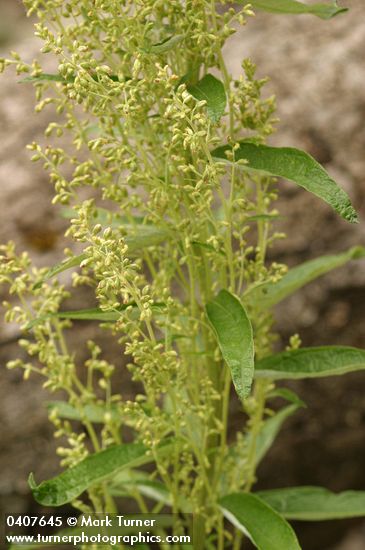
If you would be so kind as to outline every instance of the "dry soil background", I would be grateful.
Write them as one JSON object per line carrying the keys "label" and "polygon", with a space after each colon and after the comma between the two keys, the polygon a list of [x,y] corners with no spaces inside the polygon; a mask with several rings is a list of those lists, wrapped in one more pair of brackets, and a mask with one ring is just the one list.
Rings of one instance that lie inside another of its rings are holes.
{"label": "dry soil background", "polygon": [[[362,218],[359,226],[350,226],[334,216],[329,208],[317,199],[289,184],[282,183],[283,194],[278,206],[286,216],[280,227],[290,236],[272,251],[273,257],[292,265],[321,254],[340,251],[356,244],[365,244],[365,6],[363,0],[345,0],[341,3],[351,8],[350,13],[326,23],[309,16],[290,17],[260,14],[232,39],[225,53],[231,69],[238,74],[242,57],[250,57],[257,63],[259,76],[269,76],[268,93],[276,93],[281,122],[272,144],[299,146],[312,153],[349,192]],[[308,408],[288,423],[261,469],[260,487],[276,487],[284,485],[319,484],[335,490],[365,489],[365,375],[361,373],[340,378],[298,383],[295,388],[307,402]],[[39,265],[51,265],[60,259],[65,243],[62,235],[64,222],[58,221],[50,204],[52,190],[44,173],[30,162],[24,145],[41,136],[49,113],[33,114],[33,91],[8,72],[0,81],[0,189],[1,211],[0,241],[15,240],[19,247],[28,249]],[[14,342],[18,334],[16,327],[0,325],[0,416],[1,420],[0,491],[0,511],[25,512],[35,509],[26,484],[27,473],[34,470],[39,481],[56,472],[58,461],[55,456],[51,430],[47,423],[44,402],[47,398],[35,378],[24,384],[20,372],[5,370],[6,361],[19,353]],[[278,309],[278,329],[283,345],[293,332],[299,332],[305,345],[344,344],[365,347],[365,262],[358,262],[344,268],[309,286]],[[324,523],[299,527],[304,550],[365,550],[365,524],[357,520],[349,522]],[[29,59],[37,55],[39,45],[32,36],[32,23],[25,20],[20,0],[0,0],[0,56],[13,48]]]}

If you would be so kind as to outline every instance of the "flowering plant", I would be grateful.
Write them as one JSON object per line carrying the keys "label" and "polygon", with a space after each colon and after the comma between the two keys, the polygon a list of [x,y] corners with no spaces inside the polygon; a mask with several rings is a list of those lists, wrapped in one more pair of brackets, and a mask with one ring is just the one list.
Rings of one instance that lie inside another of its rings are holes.
{"label": "flowering plant", "polygon": [[[292,269],[267,259],[267,251],[282,234],[274,230],[278,212],[272,205],[278,194],[277,178],[286,178],[328,203],[346,222],[357,223],[357,215],[344,191],[311,156],[297,149],[271,147],[265,142],[273,130],[275,101],[260,94],[266,81],[255,78],[255,65],[247,59],[242,62],[242,73],[236,80],[228,72],[221,50],[238,25],[245,25],[255,8],[277,13],[309,13],[327,19],[345,10],[334,4],[306,4],[293,0],[256,0],[235,9],[224,1],[96,0],[23,0],[29,15],[37,15],[36,34],[44,43],[42,51],[58,61],[54,74],[45,73],[37,60],[29,66],[16,55],[0,61],[0,68],[14,66],[36,89],[38,111],[52,104],[56,115],[45,131],[47,138],[62,138],[66,146],[30,144],[33,161],[42,161],[55,188],[54,204],[62,204],[70,221],[67,235],[81,253],[66,250],[66,259],[49,269],[36,269],[26,253],[17,254],[13,244],[1,247],[0,280],[18,300],[5,303],[7,321],[20,323],[25,336],[18,342],[31,358],[26,362],[15,358],[8,368],[23,367],[25,379],[33,372],[43,376],[46,389],[63,394],[63,399],[51,403],[49,416],[62,443],[58,450],[64,472],[38,485],[31,475],[30,486],[37,502],[50,507],[70,503],[83,512],[116,512],[122,497],[134,501],[142,512],[158,512],[167,507],[180,516],[183,529],[191,512],[194,516],[192,531],[195,549],[240,549],[244,534],[261,550],[294,550],[301,547],[287,519],[316,520],[365,515],[365,495],[357,491],[336,495],[321,488],[299,487],[253,493],[258,464],[265,456],[285,419],[304,404],[295,393],[279,386],[280,380],[336,375],[365,368],[365,351],[341,346],[302,348],[299,337],[294,334],[286,351],[273,354],[272,308],[280,301],[320,275],[365,255],[362,247],[312,260]],[[101,333],[109,332],[121,348],[112,365],[103,356],[103,349],[93,341],[80,342],[90,354],[82,366],[69,342],[69,332],[84,321],[99,323]],[[94,303],[86,310],[66,309],[62,303],[84,286],[92,288]],[[230,429],[230,402],[238,401],[247,421],[235,434]],[[116,381],[120,370],[134,383],[135,397],[131,400]],[[289,403],[277,412],[272,408],[271,400],[279,398]],[[62,284],[57,276],[71,273],[73,286]]]}

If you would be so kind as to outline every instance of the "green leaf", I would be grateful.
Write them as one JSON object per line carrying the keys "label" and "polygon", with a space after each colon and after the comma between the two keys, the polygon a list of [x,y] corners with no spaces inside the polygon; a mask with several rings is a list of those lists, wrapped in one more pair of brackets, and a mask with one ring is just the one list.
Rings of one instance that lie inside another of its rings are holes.
{"label": "green leaf", "polygon": [[295,392],[287,388],[276,388],[268,394],[268,398],[274,398],[279,397],[286,400],[287,401],[297,405],[301,407],[306,407],[306,406],[305,402],[301,399],[299,397]]}
{"label": "green leaf", "polygon": [[44,282],[65,271],[74,267],[79,266],[82,261],[86,258],[86,254],[79,254],[81,255],[74,256],[59,263],[58,263],[49,269],[42,278],[42,279],[35,284],[33,288],[35,290],[41,287]]}
{"label": "green leaf", "polygon": [[148,53],[161,54],[169,51],[184,40],[184,35],[180,34],[176,34],[178,35],[173,35],[169,37],[158,43],[152,45],[147,48]]}
{"label": "green leaf", "polygon": [[[127,234],[125,238],[125,242],[128,246],[128,254],[132,254],[138,250],[152,246],[155,246],[163,242],[168,236],[167,231],[151,225],[138,223],[133,224],[129,223],[125,223],[125,219],[121,216],[114,214],[113,215],[106,210],[102,209],[97,209],[97,216],[95,220],[98,223],[108,223],[113,227],[123,227]],[[50,268],[45,274],[42,279],[35,284],[33,288],[36,289],[40,288],[44,282],[65,271],[73,267],[78,267],[83,260],[87,258],[86,252],[63,261]],[[74,216],[74,212],[64,211],[62,216],[70,218]]]}
{"label": "green leaf", "polygon": [[[90,220],[90,223],[100,224],[104,227],[105,226],[114,228],[118,228],[122,226],[132,227],[136,231],[142,226],[144,218],[137,216],[127,216],[123,215],[118,212],[112,211],[102,207],[95,207],[93,214]],[[77,214],[73,208],[63,207],[61,210],[62,217],[66,219],[73,219]],[[155,226],[146,224],[147,228],[154,228]]]}
{"label": "green leaf", "polygon": [[163,483],[158,481],[147,480],[143,481],[141,480],[136,483],[136,485],[141,493],[141,494],[155,501],[163,503],[168,506],[172,506],[173,499],[171,494]]}
{"label": "green leaf", "polygon": [[[348,8],[339,8],[337,2],[332,2],[329,4],[320,3],[307,5],[295,0],[250,0],[250,4],[255,8],[272,13],[285,14],[312,14],[324,19],[329,19],[341,13],[348,11]],[[246,4],[246,1],[242,2]],[[241,4],[242,0],[240,0]]]}
{"label": "green leaf", "polygon": [[[271,417],[264,421],[256,438],[255,451],[255,465],[257,466],[268,452],[275,440],[283,424],[287,418],[293,414],[302,406],[302,402],[300,402],[288,406],[284,408]],[[247,461],[247,457],[243,455],[240,445],[235,444],[229,447],[228,456],[230,462],[234,464],[234,476],[235,482],[240,483],[242,479],[242,472],[245,467]],[[228,480],[223,475],[221,482],[221,494],[226,494],[229,490]],[[252,438],[249,433],[246,440],[246,447],[250,446]]]}
{"label": "green leaf", "polygon": [[302,348],[295,350],[287,351],[267,357],[257,362],[255,369],[255,377],[274,379],[295,379],[314,378],[339,375],[351,372],[365,369],[365,350],[355,348],[346,346],[322,346],[324,347]]}
{"label": "green leaf", "polygon": [[[169,237],[169,233],[165,229],[159,228],[153,225],[142,223],[144,218],[135,217],[132,219],[114,212],[111,212],[103,208],[96,208],[95,215],[93,219],[94,222],[103,226],[109,226],[113,228],[122,228],[125,235],[124,239],[128,247],[128,254],[134,253],[135,251],[152,246],[158,245],[164,241]],[[63,212],[65,216],[73,218],[75,213],[72,211],[70,212]]]}
{"label": "green leaf", "polygon": [[211,74],[207,74],[198,82],[194,85],[188,86],[188,91],[193,97],[199,101],[205,100],[207,103],[207,112],[210,119],[215,123],[217,123],[224,113],[226,106],[227,99],[225,89],[223,83],[212,75]]}
{"label": "green leaf", "polygon": [[51,81],[65,83],[63,84],[69,83],[74,81],[74,78],[70,79],[66,79],[59,74],[39,73],[41,74],[26,77],[20,80],[19,82],[38,82]]}
{"label": "green leaf", "polygon": [[340,493],[334,493],[324,488],[307,486],[308,487],[297,487],[263,491],[255,493],[264,501],[287,519],[309,521],[318,521],[358,517],[365,517],[365,492],[361,491],[348,491]]}
{"label": "green leaf", "polygon": [[[24,330],[29,330],[38,324],[48,319],[54,318],[81,321],[96,321],[108,323],[111,322],[115,322],[119,320],[123,312],[129,307],[134,308],[134,313],[138,312],[135,302],[131,302],[120,307],[120,308],[106,311],[99,308],[88,308],[80,310],[58,311],[58,312],[46,314],[35,318],[24,327]],[[154,303],[151,307],[157,312],[166,305],[163,303]]]}
{"label": "green leaf", "polygon": [[[358,218],[347,194],[329,175],[321,165],[312,157],[304,151],[293,148],[282,148],[256,144],[248,141],[242,141],[234,152],[235,161],[246,161],[247,165],[241,165],[244,169],[290,180],[322,199],[346,220],[352,223],[358,223]],[[227,159],[226,152],[232,152],[232,147],[228,145],[212,150],[212,156],[217,159]]]}
{"label": "green leaf", "polygon": [[203,248],[210,251],[215,252],[216,252],[216,250],[212,245],[205,242],[200,241],[196,240],[192,240],[191,243],[192,244],[198,247]]}
{"label": "green leaf", "polygon": [[256,441],[256,465],[258,465],[271,447],[275,440],[285,420],[297,411],[302,405],[300,404],[292,404],[282,409],[272,417],[266,420],[262,426]]}
{"label": "green leaf", "polygon": [[[19,81],[20,83],[29,82],[45,82],[49,81],[58,82],[65,84],[72,83],[75,81],[75,77],[76,76],[72,75],[67,78],[65,78],[58,74],[41,73],[37,75],[29,76],[24,78]],[[119,82],[120,78],[116,75],[111,75],[107,74],[108,78],[115,82]],[[99,77],[95,74],[89,74],[94,81],[98,81]],[[126,76],[123,80],[130,80],[130,77]]]}
{"label": "green leaf", "polygon": [[226,290],[221,290],[215,299],[208,303],[206,307],[207,316],[216,334],[219,346],[222,353],[223,357],[231,371],[232,379],[238,396],[242,399],[248,396],[250,392],[254,371],[254,348],[252,327],[250,321],[244,308],[236,297],[235,297]]}
{"label": "green leaf", "polygon": [[128,246],[128,253],[132,253],[138,250],[152,246],[158,245],[165,241],[168,236],[167,230],[160,229],[150,225],[138,224],[140,225],[123,224],[123,228],[128,232],[127,236],[125,237],[125,241]]}
{"label": "green leaf", "polygon": [[[172,506],[172,498],[171,494],[168,490],[164,484],[158,481],[149,480],[146,475],[145,478],[139,478],[126,480],[118,485],[124,488],[124,494],[130,494],[130,487],[133,486],[137,488],[140,493],[144,496],[153,500],[164,504],[168,506]],[[111,490],[111,494],[117,496],[119,495],[118,490],[114,484]]]}
{"label": "green leaf", "polygon": [[259,550],[301,550],[300,546],[294,531],[284,518],[257,496],[249,493],[235,493],[223,497],[220,501],[224,516],[237,528],[245,534]]}
{"label": "green leaf", "polygon": [[[130,487],[136,486],[142,495],[153,500],[164,504],[168,506],[172,506],[172,496],[165,484],[157,480],[151,480],[146,472],[138,471],[140,470],[129,471],[123,470],[113,478],[113,483],[110,489],[112,495],[119,496],[125,496],[130,494]],[[191,503],[187,501],[183,495],[178,496],[179,509],[185,513],[191,513]]]}
{"label": "green leaf", "polygon": [[90,487],[98,484],[114,475],[123,468],[130,468],[153,461],[151,456],[146,456],[146,449],[143,444],[135,443],[127,444],[114,446],[89,456],[72,468],[67,470],[55,477],[36,486],[32,473],[29,478],[29,484],[32,490],[33,495],[36,501],[44,506],[60,506],[64,504],[69,503]]}
{"label": "green leaf", "polygon": [[365,256],[365,248],[357,246],[341,254],[323,256],[306,262],[289,270],[277,283],[264,283],[255,287],[248,289],[242,298],[245,305],[264,310],[269,309],[299,289],[312,281],[336,268],[340,267],[351,260],[362,258]]}
{"label": "green leaf", "polygon": [[122,313],[128,306],[134,304],[127,304],[118,310],[105,311],[98,308],[89,308],[81,310],[62,311],[46,314],[35,318],[24,327],[24,330],[30,330],[40,323],[48,319],[54,318],[75,320],[88,321],[111,322],[116,322],[120,317]]}
{"label": "green leaf", "polygon": [[86,405],[82,407],[81,411],[77,409],[67,402],[61,401],[52,401],[47,403],[47,408],[49,412],[56,410],[59,418],[80,421],[87,420],[93,423],[104,423],[105,413],[110,414],[113,419],[118,420],[119,418],[119,413],[117,408],[115,405],[110,408],[101,405],[93,404]]}

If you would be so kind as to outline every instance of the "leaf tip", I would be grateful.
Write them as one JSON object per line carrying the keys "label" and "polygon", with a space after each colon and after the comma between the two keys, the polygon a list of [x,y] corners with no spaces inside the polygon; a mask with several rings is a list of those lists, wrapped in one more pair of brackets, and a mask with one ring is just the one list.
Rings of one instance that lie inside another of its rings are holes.
{"label": "leaf tip", "polygon": [[360,259],[365,257],[365,247],[359,245],[352,248],[350,252],[351,252],[351,258],[354,259]]}
{"label": "leaf tip", "polygon": [[344,219],[350,223],[355,224],[359,223],[359,219],[358,215],[356,211],[350,202],[349,198],[347,196],[347,200],[346,203],[342,207],[334,206],[334,208],[343,218]]}
{"label": "leaf tip", "polygon": [[40,289],[43,283],[43,280],[39,281],[33,285],[32,290],[36,290]]}
{"label": "leaf tip", "polygon": [[346,218],[350,223],[354,224],[358,224],[359,222],[359,218],[357,213],[353,208],[349,213]]}
{"label": "leaf tip", "polygon": [[33,472],[31,472],[28,477],[28,484],[31,490],[33,491],[37,489],[37,485],[35,480]]}

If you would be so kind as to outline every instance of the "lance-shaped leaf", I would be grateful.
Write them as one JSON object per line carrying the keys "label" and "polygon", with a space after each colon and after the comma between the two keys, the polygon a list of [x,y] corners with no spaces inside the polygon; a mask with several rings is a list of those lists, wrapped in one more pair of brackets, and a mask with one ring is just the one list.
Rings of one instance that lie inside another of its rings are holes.
{"label": "lance-shaped leaf", "polygon": [[221,499],[219,503],[222,509],[224,515],[232,524],[246,535],[259,550],[301,550],[300,546],[294,531],[287,521],[265,502],[255,495],[248,493],[235,493],[226,496]]}
{"label": "lance-shaped leaf", "polygon": [[[41,82],[59,82],[63,84],[73,83],[75,80],[75,76],[71,75],[66,78],[59,74],[39,73],[39,74],[29,76],[24,78],[19,81],[21,83],[28,82],[32,82],[36,83]],[[113,75],[108,74],[107,76],[114,82],[119,82],[120,80],[118,75]],[[95,74],[89,74],[94,81],[98,81],[99,77]],[[125,77],[124,80],[130,80],[130,77]]]}
{"label": "lance-shaped leaf", "polygon": [[[300,407],[304,407],[305,405],[298,397],[289,395],[289,399],[295,399],[294,403],[285,407],[264,421],[261,426],[258,434],[255,440],[255,463],[257,467],[271,447],[280,431],[286,419],[295,413]],[[241,479],[241,472],[245,464],[246,458],[242,459],[242,455],[239,451],[238,453],[236,445],[232,445],[229,450],[229,457],[234,460],[236,472]],[[251,447],[252,439],[251,434],[247,434],[247,445]],[[288,398],[284,391],[284,398]]]}
{"label": "lance-shaped leaf", "polygon": [[[279,177],[292,181],[322,199],[346,220],[352,223],[358,222],[358,218],[347,194],[329,175],[323,167],[312,157],[302,150],[286,147],[273,147],[257,144],[247,141],[242,141],[234,152],[235,162],[240,160],[248,162],[242,168],[256,172]],[[226,153],[232,152],[232,147],[228,145],[212,150],[212,156],[217,159],[227,159]]]}
{"label": "lance-shaped leaf", "polygon": [[123,470],[113,478],[113,482],[110,487],[110,493],[114,496],[126,496],[130,494],[131,490],[138,488],[138,491],[143,495],[151,499],[169,506],[172,504],[172,498],[171,494],[165,485],[160,481],[150,479],[148,474],[139,470]]}
{"label": "lance-shaped leaf", "polygon": [[267,453],[273,444],[284,422],[302,406],[302,404],[292,404],[282,409],[273,416],[265,421],[262,426],[256,440],[255,457],[255,462],[257,466]]}
{"label": "lance-shaped leaf", "polygon": [[363,258],[365,255],[365,248],[358,246],[351,249],[343,253],[332,255],[328,255],[312,260],[306,262],[289,270],[277,283],[264,283],[250,289],[244,294],[243,299],[244,304],[250,306],[261,309],[269,309],[302,287],[319,277],[345,264],[351,260]]}
{"label": "lance-shaped leaf", "polygon": [[35,318],[24,327],[24,330],[29,330],[45,320],[53,318],[86,321],[112,322],[116,322],[129,304],[128,304],[118,310],[105,311],[98,308],[89,308],[81,310],[59,311],[60,312],[46,314]]}
{"label": "lance-shaped leaf", "polygon": [[[66,319],[78,321],[96,321],[108,323],[118,321],[125,310],[129,307],[133,308],[131,314],[135,316],[138,315],[138,308],[134,302],[125,304],[117,309],[111,310],[103,310],[99,308],[88,308],[81,310],[60,311],[43,315],[35,318],[24,327],[24,330],[29,330],[38,324],[48,319],[55,318],[62,319]],[[154,303],[151,307],[158,312],[160,308],[166,305],[163,303]]]}
{"label": "lance-shaped leaf", "polygon": [[238,396],[242,399],[248,396],[250,392],[254,371],[254,348],[252,327],[250,321],[244,308],[238,299],[226,290],[221,290],[214,300],[207,304],[206,309],[207,315],[217,337],[218,343],[224,359],[230,369],[233,382]]}
{"label": "lance-shaped leaf", "polygon": [[113,405],[109,408],[104,405],[92,404],[86,405],[78,409],[73,406],[69,403],[64,401],[52,401],[47,403],[47,408],[50,413],[53,411],[57,411],[57,416],[60,418],[79,421],[87,420],[93,423],[104,423],[106,414],[110,415],[113,420],[117,421],[120,417],[117,406]]}
{"label": "lance-shaped leaf", "polygon": [[351,372],[365,369],[365,350],[347,346],[322,346],[324,347],[303,348],[287,351],[264,358],[257,362],[255,368],[255,376],[273,379],[295,379],[314,378],[339,375]]}
{"label": "lance-shaped leaf", "polygon": [[70,79],[65,79],[62,75],[58,74],[40,73],[36,75],[28,76],[20,80],[19,82],[43,82],[47,81],[60,82],[66,84],[74,81],[74,78]]}
{"label": "lance-shaped leaf", "polygon": [[[115,496],[126,496],[130,494],[130,488],[137,487],[139,492],[144,496],[151,499],[164,504],[168,506],[172,506],[172,496],[165,484],[157,480],[151,480],[148,474],[139,470],[129,471],[123,470],[113,478],[113,482],[110,488],[110,493]],[[182,495],[178,495],[179,509],[185,513],[192,514],[192,508],[191,503]]]}
{"label": "lance-shaped leaf", "polygon": [[276,398],[278,397],[297,405],[301,407],[306,407],[306,403],[293,391],[288,389],[289,388],[276,388],[273,390],[267,395],[268,399],[272,398]]}
{"label": "lance-shaped leaf", "polygon": [[[141,249],[160,244],[168,237],[167,231],[147,224],[129,224],[123,223],[121,218],[116,215],[109,219],[110,225],[113,227],[119,227],[123,226],[128,233],[125,238],[125,242],[128,246],[128,253],[133,253]],[[87,253],[82,253],[59,263],[49,269],[42,278],[41,280],[34,285],[34,289],[40,288],[44,282],[65,271],[73,267],[80,266],[81,262],[87,258]],[[100,209],[100,219],[102,216],[102,209]]]}
{"label": "lance-shaped leaf", "polygon": [[60,506],[70,502],[90,487],[99,484],[114,475],[123,468],[130,468],[153,461],[152,457],[146,454],[146,448],[141,444],[135,443],[114,446],[89,456],[73,467],[65,471],[56,477],[36,485],[32,473],[29,478],[29,484],[32,490],[33,495],[36,501],[44,506]]}
{"label": "lance-shaped leaf", "polygon": [[166,487],[163,483],[157,481],[147,480],[140,480],[133,482],[124,484],[128,489],[128,485],[133,485],[138,488],[139,492],[146,497],[169,506],[172,506],[172,497],[170,493]]}
{"label": "lance-shaped leaf", "polygon": [[214,123],[218,122],[224,113],[226,106],[226,102],[227,100],[224,86],[222,82],[210,74],[207,74],[198,82],[194,85],[188,86],[189,93],[198,101],[205,100],[207,104],[207,112],[209,117]]}
{"label": "lance-shaped leaf", "polygon": [[168,238],[168,233],[164,230],[151,225],[143,224],[136,225],[124,224],[123,227],[128,233],[125,238],[125,242],[128,246],[128,253],[132,253],[139,250],[160,244]]}
{"label": "lance-shaped leaf", "polygon": [[79,266],[84,259],[86,259],[86,254],[79,254],[81,255],[74,256],[59,263],[58,263],[49,269],[42,278],[42,279],[35,284],[33,288],[36,289],[40,288],[45,281],[50,279],[59,274],[71,268]]}
{"label": "lance-shaped leaf", "polygon": [[334,493],[324,488],[307,486],[308,487],[297,487],[263,491],[256,493],[265,502],[286,518],[291,520],[318,521],[339,519],[365,516],[365,492],[361,491],[348,491],[340,493]]}
{"label": "lance-shaped leaf", "polygon": [[[331,1],[328,3],[305,4],[297,0],[250,0],[250,4],[255,8],[268,12],[280,14],[310,14],[315,15],[323,19],[329,19],[341,13],[346,12],[348,8],[339,7],[336,1]],[[243,0],[240,1],[241,4]]]}
{"label": "lance-shaped leaf", "polygon": [[[276,438],[282,426],[286,419],[297,411],[303,405],[301,402],[287,406],[278,412],[273,416],[264,421],[256,438],[254,451],[255,457],[256,468],[269,450]],[[234,474],[234,481],[239,484],[242,480],[242,471],[244,470],[247,459],[242,453],[242,449],[235,444],[229,448],[228,457],[234,464],[234,472],[231,471],[229,475],[229,483],[231,480],[232,474]],[[229,491],[229,487],[227,477],[223,474],[221,481],[221,494],[225,494]],[[247,447],[250,447],[252,443],[252,437],[249,433],[246,440]]]}
{"label": "lance-shaped leaf", "polygon": [[180,34],[176,34],[168,37],[162,41],[158,43],[152,45],[145,49],[149,53],[160,54],[168,52],[184,40],[184,35]]}

